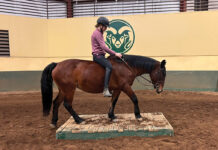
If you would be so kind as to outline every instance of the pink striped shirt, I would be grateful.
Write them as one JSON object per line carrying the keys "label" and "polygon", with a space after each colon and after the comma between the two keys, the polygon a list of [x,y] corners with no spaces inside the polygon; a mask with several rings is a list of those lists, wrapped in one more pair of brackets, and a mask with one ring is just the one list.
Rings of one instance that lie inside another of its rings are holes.
{"label": "pink striped shirt", "polygon": [[115,54],[115,52],[107,47],[104,40],[103,34],[97,29],[93,32],[93,33],[91,37],[92,49],[92,54],[99,55],[105,55],[106,53],[106,52],[110,54]]}

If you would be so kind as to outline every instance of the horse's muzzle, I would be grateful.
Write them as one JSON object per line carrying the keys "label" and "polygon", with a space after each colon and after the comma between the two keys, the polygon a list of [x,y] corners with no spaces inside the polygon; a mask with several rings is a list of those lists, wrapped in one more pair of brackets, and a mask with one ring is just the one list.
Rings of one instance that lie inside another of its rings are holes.
{"label": "horse's muzzle", "polygon": [[163,87],[159,85],[156,85],[155,88],[157,93],[160,94],[162,91],[163,93]]}
{"label": "horse's muzzle", "polygon": [[163,89],[159,90],[157,87],[156,91],[159,95],[162,91],[163,93]]}

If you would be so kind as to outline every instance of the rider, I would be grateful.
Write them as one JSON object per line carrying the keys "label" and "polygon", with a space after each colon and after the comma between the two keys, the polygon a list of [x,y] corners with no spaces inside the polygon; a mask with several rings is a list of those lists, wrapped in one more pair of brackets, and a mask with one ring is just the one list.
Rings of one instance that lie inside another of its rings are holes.
{"label": "rider", "polygon": [[104,41],[103,34],[109,26],[109,21],[107,18],[103,17],[99,17],[97,21],[96,28],[96,29],[93,33],[91,37],[92,49],[92,53],[94,62],[98,63],[99,64],[104,67],[106,71],[105,75],[104,84],[104,89],[103,94],[105,97],[109,97],[113,95],[109,92],[108,87],[110,76],[112,68],[110,61],[108,61],[105,57],[106,52],[110,54],[110,55],[114,55],[121,58],[123,56],[119,53],[117,53],[107,47]]}

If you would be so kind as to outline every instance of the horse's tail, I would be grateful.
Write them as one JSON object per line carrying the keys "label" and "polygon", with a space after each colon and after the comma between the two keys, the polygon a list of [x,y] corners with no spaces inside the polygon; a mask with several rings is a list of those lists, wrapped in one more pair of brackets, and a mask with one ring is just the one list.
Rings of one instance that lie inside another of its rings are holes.
{"label": "horse's tail", "polygon": [[53,91],[53,83],[52,74],[52,70],[56,67],[57,63],[52,63],[50,64],[43,70],[41,78],[41,90],[42,98],[43,110],[43,114],[44,116],[48,116],[51,108],[52,103]]}

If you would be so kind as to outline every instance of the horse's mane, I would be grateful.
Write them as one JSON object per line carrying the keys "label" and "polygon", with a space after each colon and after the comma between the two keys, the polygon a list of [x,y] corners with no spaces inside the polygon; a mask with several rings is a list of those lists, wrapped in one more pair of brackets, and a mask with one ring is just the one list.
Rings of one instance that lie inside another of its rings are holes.
{"label": "horse's mane", "polygon": [[[147,70],[149,72],[150,72],[154,69],[155,65],[157,62],[158,61],[149,57],[134,55],[125,55],[124,53],[123,58],[128,64],[129,65],[132,67],[137,68],[141,68]],[[110,56],[107,58],[112,58],[114,60],[119,63],[123,63],[123,61],[118,58],[114,56]]]}

